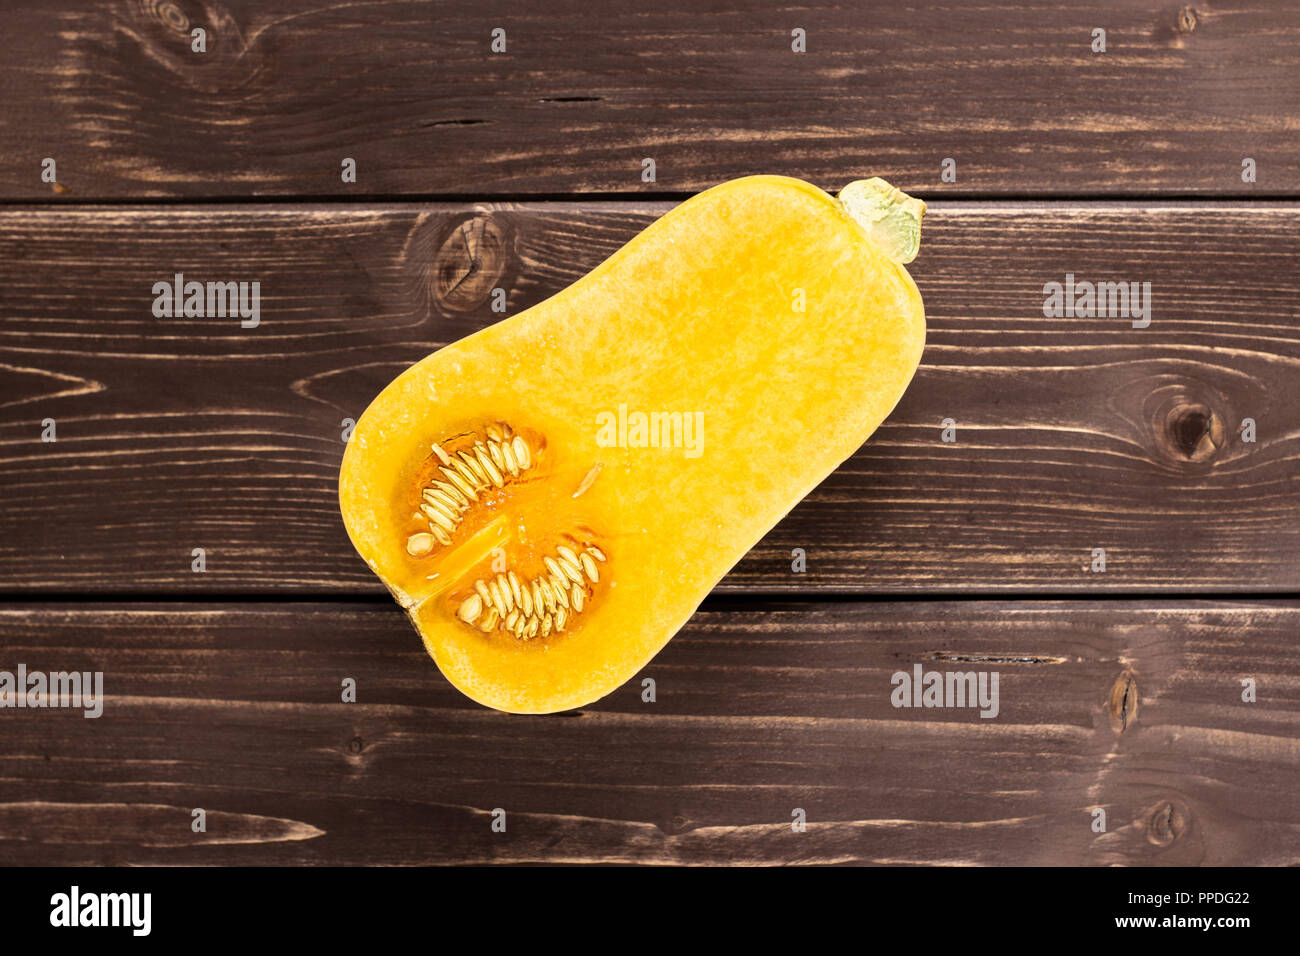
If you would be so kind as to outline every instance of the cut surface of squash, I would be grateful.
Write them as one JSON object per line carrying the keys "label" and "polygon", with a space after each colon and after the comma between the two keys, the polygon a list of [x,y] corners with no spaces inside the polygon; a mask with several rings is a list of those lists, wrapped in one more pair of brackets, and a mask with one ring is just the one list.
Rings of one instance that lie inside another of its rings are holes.
{"label": "cut surface of squash", "polygon": [[429,653],[452,685],[483,705],[514,713],[545,713],[582,706],[611,692],[640,671],[684,624],[716,583],[764,534],[861,445],[896,405],[919,363],[926,334],[921,296],[901,262],[915,254],[923,205],[876,179],[850,185],[838,199],[798,179],[757,175],[724,183],[677,206],[580,280],[544,302],[431,354],[395,378],[360,417],[345,453],[340,479],[341,510],[353,545],[410,615]]}

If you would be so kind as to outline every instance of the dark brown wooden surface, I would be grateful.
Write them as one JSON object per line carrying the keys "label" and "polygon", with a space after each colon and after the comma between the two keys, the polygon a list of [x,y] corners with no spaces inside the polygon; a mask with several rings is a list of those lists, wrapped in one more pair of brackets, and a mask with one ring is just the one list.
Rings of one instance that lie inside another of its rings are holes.
{"label": "dark brown wooden surface", "polygon": [[[0,590],[114,593],[385,593],[351,548],[339,520],[336,486],[343,428],[399,370],[435,348],[493,321],[489,290],[504,287],[514,313],[573,282],[668,207],[595,203],[504,206],[267,207],[0,211],[0,502]],[[724,590],[772,592],[1167,591],[1300,590],[1300,325],[1300,237],[1296,206],[937,203],[913,271],[926,300],[929,330],[923,365],[899,407],[863,450],[802,503],[724,580]],[[244,331],[236,319],[155,319],[152,286],[180,271],[190,278],[258,279],[263,289],[261,325]],[[1066,275],[1152,283],[1152,325],[1136,330],[1128,319],[1044,318],[1042,286]],[[807,550],[808,573],[790,573],[790,553]],[[1238,429],[1247,417],[1257,421],[1257,442],[1244,443]],[[207,550],[207,573],[191,572],[191,550]],[[58,442],[41,442],[45,418],[56,419]],[[1093,548],[1107,551],[1106,572],[1091,572]],[[957,421],[956,443],[942,442],[940,422]]]}
{"label": "dark brown wooden surface", "polygon": [[[464,698],[441,678],[398,609],[380,604],[13,604],[0,610],[7,653],[35,668],[103,670],[107,702],[98,720],[65,711],[7,711],[0,766],[0,863],[639,862],[1255,865],[1299,863],[1300,663],[1294,652],[1300,605],[1294,601],[1115,602],[748,603],[704,609],[641,675],[656,681],[657,702],[642,703],[640,677],[595,705],[562,716],[518,717],[487,711]],[[893,708],[891,674],[913,666],[999,673],[1000,715],[982,720],[973,711]],[[209,815],[206,834],[191,833],[191,811],[200,806]],[[358,703],[340,703],[341,680],[357,680]],[[1241,702],[1242,678],[1258,680],[1258,702]],[[507,833],[491,833],[490,813],[506,810]],[[795,807],[807,811],[807,833],[790,829]],[[1095,807],[1106,810],[1106,833],[1091,830]],[[1129,692],[1121,715],[1112,704],[1117,684]]]}
{"label": "dark brown wooden surface", "polygon": [[[65,711],[0,710],[0,864],[516,863],[1300,864],[1300,204],[1300,7],[1287,2],[1108,0],[1087,10],[1058,2],[866,4],[550,4],[195,0],[20,0],[0,16],[0,669],[103,670],[109,699],[98,721]],[[513,314],[573,282],[682,197],[730,177],[756,172],[792,174],[831,189],[873,173],[932,201],[915,276],[927,304],[929,343],[913,386],[873,440],[775,528],[643,673],[657,682],[658,701],[642,703],[639,678],[576,714],[517,718],[482,709],[451,689],[345,538],[335,498],[343,428],[397,372],[433,349],[496,320],[487,296],[501,286]],[[890,674],[914,666],[1000,672],[1000,714],[892,708]],[[179,271],[191,279],[262,282],[262,324],[152,317],[152,285]],[[1153,321],[1043,317],[1043,285],[1065,276],[1152,284]],[[208,53],[188,51],[194,26],[208,30]],[[790,53],[792,28],[807,29],[809,53]],[[507,29],[507,53],[489,53],[490,30]],[[340,182],[342,158],[358,160],[358,183]],[[1242,158],[1258,161],[1258,183],[1241,182]],[[807,550],[807,573],[790,572],[791,549]],[[43,158],[57,159],[58,184],[40,180]],[[208,811],[208,833],[191,832],[193,808]],[[358,681],[358,703],[339,701],[346,677]],[[1095,27],[1107,29],[1107,53],[1089,51]],[[488,827],[495,807],[508,811],[507,834]],[[791,832],[792,809],[807,810],[808,832]],[[1095,547],[1107,549],[1106,572],[1088,571]],[[957,160],[957,182],[940,181],[943,158]],[[41,442],[43,419],[56,420],[58,442]],[[941,442],[942,419],[956,420],[957,442]],[[207,572],[189,570],[196,547],[207,550]],[[1245,678],[1258,682],[1258,702],[1240,700]]]}
{"label": "dark brown wooden surface", "polygon": [[[565,1],[528,5],[502,0],[342,4],[319,0],[258,3],[247,0],[23,0],[5,5],[0,54],[0,197],[42,200],[57,194],[39,175],[42,158],[55,157],[63,202],[109,197],[462,195],[467,197],[692,190],[751,172],[788,172],[832,189],[865,174],[880,174],[909,191],[1013,195],[1300,194],[1300,8],[1290,2],[1111,0],[1085,6],[1055,0],[989,4],[924,0],[910,4],[815,2],[791,8],[752,0],[722,4]],[[357,183],[342,183],[339,164],[347,156],[359,162]],[[1256,184],[1240,181],[1245,156],[1259,164]],[[506,53],[490,52],[491,30],[506,29]],[[794,28],[807,30],[807,53],[790,52]],[[191,52],[191,30],[207,31],[207,53]],[[1093,29],[1107,30],[1106,53],[1091,52]],[[956,183],[939,178],[944,158],[957,160]],[[656,183],[643,183],[641,160],[656,161]]]}

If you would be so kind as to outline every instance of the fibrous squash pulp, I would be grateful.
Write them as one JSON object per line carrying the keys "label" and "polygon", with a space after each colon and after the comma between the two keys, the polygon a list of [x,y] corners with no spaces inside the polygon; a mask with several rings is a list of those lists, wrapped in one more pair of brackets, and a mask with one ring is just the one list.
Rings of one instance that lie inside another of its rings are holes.
{"label": "fibrous squash pulp", "polygon": [[924,205],[878,180],[855,181],[834,197],[798,179],[757,175],[725,183],[678,205],[581,280],[547,300],[432,354],[397,376],[360,417],[346,451],[339,483],[343,518],[355,547],[411,616],[426,648],[450,682],[479,703],[511,713],[545,713],[581,706],[613,691],[644,667],[684,624],[716,583],[768,530],[865,441],[900,399],[920,360],[925,330],[922,300],[904,265],[916,254]]}

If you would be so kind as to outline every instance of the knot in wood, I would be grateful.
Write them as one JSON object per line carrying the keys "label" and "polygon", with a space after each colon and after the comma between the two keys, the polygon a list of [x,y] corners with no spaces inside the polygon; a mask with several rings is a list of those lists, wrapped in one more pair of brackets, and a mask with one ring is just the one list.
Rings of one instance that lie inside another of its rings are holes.
{"label": "knot in wood", "polygon": [[1198,21],[1197,11],[1192,6],[1184,6],[1177,12],[1175,26],[1177,32],[1184,35],[1192,33],[1196,28]]}
{"label": "knot in wood", "polygon": [[1199,462],[1207,461],[1223,447],[1225,439],[1225,429],[1222,417],[1218,415],[1208,406],[1194,401],[1181,401],[1175,403],[1166,413],[1164,425],[1165,439],[1176,456],[1188,461]]}
{"label": "knot in wood", "polygon": [[[132,20],[128,33],[149,49],[149,59],[172,73],[177,84],[207,96],[222,97],[235,94],[246,87],[260,72],[260,56],[248,46],[240,27],[229,10],[218,0],[138,0],[130,9]],[[204,31],[202,54],[193,50],[194,31],[200,28]],[[144,82],[139,74],[131,73],[129,79],[135,82]]]}
{"label": "knot in wood", "polygon": [[458,222],[446,236],[434,256],[431,280],[431,292],[435,302],[445,309],[457,312],[473,311],[485,304],[506,273],[509,257],[509,243],[506,231],[490,214],[481,214]]}
{"label": "knot in wood", "polygon": [[191,29],[190,18],[180,6],[171,0],[161,0],[163,1],[145,4],[145,12],[165,27],[179,34],[188,35]]}
{"label": "knot in wood", "polygon": [[1116,680],[1111,689],[1107,705],[1112,729],[1117,734],[1122,733],[1136,721],[1138,713],[1138,691],[1135,673],[1130,669],[1125,669]]}
{"label": "knot in wood", "polygon": [[1148,842],[1158,847],[1167,847],[1184,834],[1187,828],[1188,816],[1185,809],[1172,801],[1166,800],[1155,807],[1148,813],[1146,823],[1146,833]]}

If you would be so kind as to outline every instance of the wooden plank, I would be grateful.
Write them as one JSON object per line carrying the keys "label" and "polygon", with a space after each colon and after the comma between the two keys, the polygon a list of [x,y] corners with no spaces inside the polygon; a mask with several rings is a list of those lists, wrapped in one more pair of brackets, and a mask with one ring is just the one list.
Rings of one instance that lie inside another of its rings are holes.
{"label": "wooden plank", "polygon": [[[103,671],[105,703],[98,720],[65,710],[4,710],[6,748],[0,756],[0,864],[168,864],[569,862],[1277,865],[1300,863],[1300,658],[1295,654],[1300,602],[1114,602],[718,603],[705,610],[635,679],[598,704],[564,715],[519,718],[482,709],[445,684],[399,611],[380,604],[11,605],[0,609],[4,669]],[[999,713],[987,720],[968,709],[894,708],[892,674],[925,669],[999,674]],[[341,680],[357,681],[358,703],[340,703]],[[207,810],[207,833],[190,831],[194,807]],[[507,833],[490,832],[493,809],[507,811]],[[1241,702],[1243,678],[1257,681],[1258,702]],[[807,812],[807,833],[790,829],[795,807]],[[641,700],[643,677],[656,680],[656,702]],[[1106,832],[1092,831],[1095,808],[1106,810]]]}
{"label": "wooden plank", "polygon": [[[0,53],[0,197],[42,200],[57,194],[40,176],[42,159],[55,158],[61,199],[224,196],[515,196],[585,192],[692,191],[751,172],[788,173],[833,189],[865,174],[885,175],[903,189],[971,195],[1300,194],[1300,158],[1293,147],[1300,118],[1300,11],[1286,0],[1183,5],[1162,0],[1105,0],[1086,11],[1057,0],[968,5],[942,0],[861,6],[816,0],[795,9],[754,1],[723,4],[559,1],[529,7],[505,0],[336,4],[321,0],[188,4],[26,0],[8,6]],[[1240,181],[1245,156],[1258,162],[1258,183]],[[343,158],[358,160],[357,182],[341,182]],[[506,29],[506,52],[491,53],[492,29]],[[807,53],[791,52],[795,28],[806,30]],[[956,182],[940,180],[945,157],[957,161]],[[642,159],[656,160],[655,183],[642,182]],[[206,30],[206,53],[193,52],[193,29]],[[1107,30],[1105,53],[1091,51],[1097,28]]]}
{"label": "wooden plank", "polygon": [[[356,414],[391,375],[426,351],[491,321],[486,291],[500,282],[522,309],[579,276],[660,211],[560,206],[503,210],[472,216],[467,210],[66,212],[4,215],[4,258],[23,269],[5,287],[5,359],[17,391],[6,402],[5,540],[15,544],[0,562],[11,588],[373,588],[340,532],[333,491],[343,418]],[[1295,585],[1295,474],[1289,464],[1295,426],[1295,217],[1291,209],[1232,210],[1208,236],[1203,211],[959,208],[937,210],[916,276],[928,298],[932,327],[925,368],[888,426],[741,567],[731,584],[751,588],[962,586]],[[244,332],[234,320],[156,320],[148,313],[152,282],[177,270],[196,276],[244,276],[254,260],[266,289],[263,326]],[[1169,303],[1148,330],[1118,320],[1043,319],[1041,281],[1069,272],[1153,278],[1156,301]],[[1166,423],[1171,411],[1209,409],[1230,431],[1249,414],[1268,423],[1255,448],[1231,441],[1205,461]],[[781,556],[797,545],[814,551],[813,571],[796,579]],[[1097,545],[1111,548],[1107,577],[1080,575],[1081,563]],[[451,287],[468,270],[466,233],[482,236],[479,278]],[[938,422],[949,414],[962,420],[957,444],[940,443]],[[40,443],[40,420],[48,414],[61,422],[58,444]],[[208,574],[189,572],[192,547],[208,548]],[[79,305],[87,288],[97,290],[91,310]],[[1242,501],[1244,485],[1266,492]],[[846,523],[846,504],[862,517]]]}
{"label": "wooden plank", "polygon": [[[580,277],[668,207],[600,203],[507,206],[259,207],[0,211],[0,592],[384,593],[347,541],[336,506],[343,428],[398,371],[433,349],[492,322],[490,290],[506,288],[510,312],[526,308]],[[936,203],[914,274],[926,300],[930,332],[922,367],[901,404],[872,440],[769,534],[723,583],[723,590],[801,593],[1300,589],[1300,323],[1300,237],[1296,206],[1062,205]],[[262,282],[261,323],[246,331],[235,318],[155,319],[152,286],[178,272],[197,279]],[[1136,330],[1128,319],[1044,318],[1043,285],[1066,276],[1153,283],[1151,326]],[[1257,442],[1245,443],[1239,430],[1247,417],[1257,422]],[[807,573],[790,571],[794,548],[807,551]],[[206,574],[191,571],[194,548],[206,549]],[[956,442],[943,442],[940,422],[956,420]],[[1106,572],[1092,572],[1095,548],[1106,548]],[[46,418],[56,421],[57,443],[41,441]]]}

